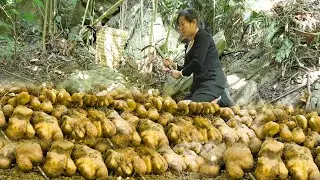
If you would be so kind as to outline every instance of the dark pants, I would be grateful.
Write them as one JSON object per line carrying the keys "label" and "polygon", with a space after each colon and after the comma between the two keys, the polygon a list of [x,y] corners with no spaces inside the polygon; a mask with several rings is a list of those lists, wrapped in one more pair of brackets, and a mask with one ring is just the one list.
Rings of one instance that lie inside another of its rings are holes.
{"label": "dark pants", "polygon": [[221,98],[218,102],[219,106],[222,107],[231,107],[235,105],[235,104],[232,99],[229,93],[229,90],[226,88],[225,87],[223,94],[222,93]]}
{"label": "dark pants", "polygon": [[[218,102],[219,106],[222,107],[230,107],[235,105],[230,96],[227,88],[223,88],[218,86],[213,87],[215,88],[210,87],[209,91],[208,90],[209,87],[205,87],[201,88],[198,89],[193,92],[191,92],[185,96],[184,100],[190,100],[194,102],[212,102],[212,101],[220,96],[221,96],[221,98]],[[207,93],[210,92],[212,93]]]}

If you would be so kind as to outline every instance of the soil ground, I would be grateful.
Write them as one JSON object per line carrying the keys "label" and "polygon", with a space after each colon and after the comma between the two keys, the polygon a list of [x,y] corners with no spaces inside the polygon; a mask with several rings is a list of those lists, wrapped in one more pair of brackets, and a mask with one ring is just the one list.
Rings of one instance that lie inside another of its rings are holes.
{"label": "soil ground", "polygon": [[[195,173],[188,173],[186,172],[179,175],[175,174],[174,174],[169,171],[167,173],[160,175],[148,175],[144,176],[145,179],[150,180],[225,180],[229,179],[227,173],[223,170],[220,175],[214,178],[197,174]],[[36,168],[35,167],[33,171],[27,173],[22,171],[16,166],[15,166],[10,169],[0,169],[0,179],[3,180],[45,180],[45,178],[41,175],[40,171]],[[86,180],[79,174],[76,175],[71,177],[69,177],[61,176],[57,178],[51,178],[51,180]],[[109,177],[109,179],[114,180],[120,180],[121,178],[119,177],[113,176],[112,173]],[[135,179],[139,180],[143,179],[140,177],[134,177],[132,178],[122,178],[123,179]],[[247,180],[250,179],[249,175],[247,172],[243,180]]]}

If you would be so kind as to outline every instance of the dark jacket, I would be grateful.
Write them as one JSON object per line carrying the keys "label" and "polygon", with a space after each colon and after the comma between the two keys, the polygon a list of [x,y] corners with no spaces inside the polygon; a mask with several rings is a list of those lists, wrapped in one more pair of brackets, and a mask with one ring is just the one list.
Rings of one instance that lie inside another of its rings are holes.
{"label": "dark jacket", "polygon": [[182,76],[190,76],[193,72],[193,83],[191,87],[191,91],[198,89],[202,83],[212,83],[223,88],[227,87],[226,86],[226,77],[222,69],[217,50],[213,39],[211,35],[207,31],[203,29],[199,29],[194,38],[194,42],[192,48],[186,53],[185,58],[184,64],[182,67],[178,67],[178,70],[182,70]]}

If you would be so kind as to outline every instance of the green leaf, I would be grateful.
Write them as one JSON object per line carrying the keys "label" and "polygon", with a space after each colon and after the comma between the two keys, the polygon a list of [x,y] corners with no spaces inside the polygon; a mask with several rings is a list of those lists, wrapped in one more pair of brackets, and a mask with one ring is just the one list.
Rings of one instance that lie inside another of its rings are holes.
{"label": "green leaf", "polygon": [[0,40],[4,40],[11,46],[13,43],[14,42],[12,38],[8,36],[6,36],[0,35]]}
{"label": "green leaf", "polygon": [[68,40],[75,41],[83,42],[81,41],[83,41],[81,37],[78,35],[73,33],[69,33]]}
{"label": "green leaf", "polygon": [[275,60],[280,63],[286,58],[289,58],[293,45],[293,42],[287,37],[285,37],[280,48],[277,51],[276,58]]}
{"label": "green leaf", "polygon": [[57,23],[61,23],[61,16],[59,15],[58,14],[55,18],[55,20]]}
{"label": "green leaf", "polygon": [[29,23],[33,23],[35,20],[35,15],[31,13],[27,12],[25,13],[23,13],[22,18],[24,20]]}
{"label": "green leaf", "polygon": [[229,6],[232,7],[236,6],[236,2],[235,2],[232,0],[229,1]]}
{"label": "green leaf", "polygon": [[289,57],[289,56],[291,52],[291,50],[293,46],[293,42],[288,38],[287,37],[284,41],[285,49],[284,48],[285,52],[285,56],[288,57]]}
{"label": "green leaf", "polygon": [[11,25],[7,23],[0,20],[0,27],[2,27],[8,30],[12,30],[13,28]]}
{"label": "green leaf", "polygon": [[38,6],[42,8],[44,8],[44,5],[41,0],[33,0],[34,3]]}
{"label": "green leaf", "polygon": [[281,63],[284,59],[285,58],[285,54],[284,54],[283,50],[279,49],[277,52],[275,60],[277,60],[275,61]]}
{"label": "green leaf", "polygon": [[15,9],[11,9],[7,11],[14,13],[12,14],[20,15],[20,13]]}
{"label": "green leaf", "polygon": [[7,36],[0,35],[0,40],[6,40]]}
{"label": "green leaf", "polygon": [[285,44],[288,48],[292,48],[293,44],[293,43],[289,38],[285,38],[284,42]]}
{"label": "green leaf", "polygon": [[274,20],[271,25],[267,30],[267,34],[268,34],[266,38],[266,42],[269,44],[273,38],[276,33],[278,32],[279,28],[277,25],[277,24]]}

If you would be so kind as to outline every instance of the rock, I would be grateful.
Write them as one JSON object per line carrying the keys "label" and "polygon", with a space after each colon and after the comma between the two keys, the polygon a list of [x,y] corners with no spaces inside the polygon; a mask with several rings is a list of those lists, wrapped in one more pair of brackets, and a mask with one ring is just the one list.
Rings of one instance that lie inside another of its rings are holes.
{"label": "rock", "polygon": [[277,103],[282,104],[289,105],[298,104],[300,101],[301,93],[297,91],[298,92],[294,92],[286,96],[278,101],[277,102]]}
{"label": "rock", "polygon": [[242,79],[237,76],[234,74],[227,76],[227,77],[230,93],[233,100],[236,104],[242,106],[247,104],[250,103],[258,92],[258,85],[255,81],[251,80],[248,81],[243,78]]}
{"label": "rock", "polygon": [[318,83],[316,83],[314,89],[316,90],[320,90],[320,84]]}
{"label": "rock", "polygon": [[319,109],[320,107],[320,83],[316,83],[315,82],[314,87],[312,90],[312,96],[310,100],[310,108],[315,109]]}
{"label": "rock", "polygon": [[123,86],[126,83],[124,79],[122,74],[118,72],[117,71],[107,67],[103,67],[101,68],[85,71],[80,71],[72,73],[68,79],[57,85],[58,89],[62,88],[66,89],[69,93],[81,92],[90,93],[95,93],[99,91],[98,87],[107,87],[111,88]]}
{"label": "rock", "polygon": [[214,41],[220,57],[220,55],[221,55],[223,51],[227,48],[226,38],[225,37],[224,32],[223,30],[219,32],[213,36]]}
{"label": "rock", "polygon": [[[130,38],[136,29],[137,24],[140,19],[139,20],[140,15],[139,10],[140,12],[140,4],[136,4],[136,5],[131,6],[131,8],[127,11],[123,21],[123,29],[127,31],[128,31],[128,35]],[[120,13],[116,15],[110,18],[110,19],[106,24],[106,26],[118,29],[121,29]]]}

